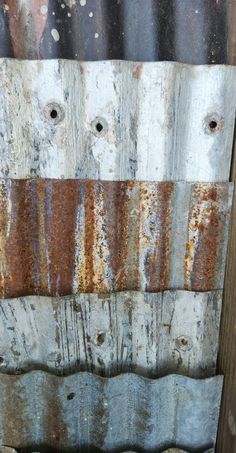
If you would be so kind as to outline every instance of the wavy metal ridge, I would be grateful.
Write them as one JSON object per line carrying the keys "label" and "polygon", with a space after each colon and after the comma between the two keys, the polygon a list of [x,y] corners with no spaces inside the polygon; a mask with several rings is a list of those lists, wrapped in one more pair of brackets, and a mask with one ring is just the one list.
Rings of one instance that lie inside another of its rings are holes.
{"label": "wavy metal ridge", "polygon": [[236,103],[236,68],[227,66],[191,66],[168,62],[140,63],[120,61],[79,62],[66,60],[36,61],[22,61],[2,59],[0,64],[0,146],[2,151],[0,158],[0,176],[9,178],[80,178],[114,180],[176,180],[208,182],[229,181]]}
{"label": "wavy metal ridge", "polygon": [[233,62],[234,52],[234,23],[231,16],[235,17],[235,5],[233,1],[219,0],[215,2],[208,0],[183,1],[145,0],[145,9],[142,0],[43,0],[1,0],[0,7],[0,20],[1,24],[0,41],[0,55],[19,58],[64,58],[90,60],[112,59],[163,60],[176,60],[188,63],[203,64],[226,63]]}
{"label": "wavy metal ridge", "polygon": [[39,368],[60,375],[66,375],[80,371],[91,371],[103,376],[112,376],[125,372],[134,372],[151,378],[172,373],[184,374],[196,378],[202,378],[215,375],[218,350],[218,341],[222,295],[222,291],[195,293],[187,291],[169,291],[157,294],[133,292],[117,293],[104,295],[90,294],[82,294],[73,297],[51,298],[33,296],[17,299],[1,299],[0,304],[0,371],[6,373],[20,373]]}
{"label": "wavy metal ridge", "polygon": [[109,452],[133,449],[152,451],[164,449],[171,445],[181,445],[188,450],[203,450],[214,446],[216,434],[223,377],[219,376],[204,380],[196,380],[176,375],[172,375],[156,380],[149,380],[131,374],[121,375],[115,378],[105,379],[86,373],[81,373],[64,378],[57,377],[44,373],[35,371],[21,376],[0,375],[0,405],[2,409],[0,415],[0,440],[3,445],[12,445],[16,448],[24,449],[32,447],[40,450],[40,446],[69,451],[78,448],[91,448]]}
{"label": "wavy metal ridge", "polygon": [[230,183],[200,184],[162,182],[158,183],[72,180],[0,180],[0,257],[1,261],[0,278],[0,297],[6,298],[37,294],[52,296],[94,292],[105,293],[112,291],[137,290],[156,292],[174,288],[201,291],[223,288],[225,261],[232,194],[233,187]]}

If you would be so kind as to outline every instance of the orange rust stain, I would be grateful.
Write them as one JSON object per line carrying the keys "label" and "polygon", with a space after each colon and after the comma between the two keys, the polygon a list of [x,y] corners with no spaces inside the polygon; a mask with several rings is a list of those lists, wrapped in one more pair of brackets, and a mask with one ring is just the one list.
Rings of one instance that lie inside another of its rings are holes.
{"label": "orange rust stain", "polygon": [[219,244],[222,240],[223,228],[219,221],[220,217],[217,202],[218,194],[216,186],[210,188],[203,184],[202,185],[196,184],[193,191],[193,207],[189,217],[189,241],[186,246],[186,252],[184,264],[185,278],[185,289],[197,291],[206,291],[212,289],[213,280],[218,264],[218,250]]}
{"label": "orange rust stain", "polygon": [[141,64],[139,64],[134,68],[133,72],[133,76],[135,79],[139,80],[142,72],[143,66],[142,62]]}

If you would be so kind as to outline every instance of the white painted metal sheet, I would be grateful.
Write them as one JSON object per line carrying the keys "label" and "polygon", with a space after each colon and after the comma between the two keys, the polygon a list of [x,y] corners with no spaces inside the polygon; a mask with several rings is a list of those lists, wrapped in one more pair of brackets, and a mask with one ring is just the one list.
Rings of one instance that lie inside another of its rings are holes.
{"label": "white painted metal sheet", "polygon": [[81,294],[75,297],[51,298],[34,296],[16,299],[2,299],[0,303],[0,371],[6,373],[24,372],[33,369],[42,369],[59,374],[68,374],[83,370],[92,371],[101,375],[111,376],[124,372],[131,371],[150,377],[155,377],[170,373],[184,374],[197,378],[209,377],[215,374],[218,349],[218,337],[222,295],[221,291],[197,293],[185,291],[168,291],[158,294],[133,292],[124,292],[105,295],[91,294]]}
{"label": "white painted metal sheet", "polygon": [[170,62],[157,62],[139,63],[123,61],[102,61],[81,63],[67,60],[19,61],[11,59],[0,59],[0,177],[24,178],[32,176],[52,178],[83,178],[113,180],[133,179],[150,180],[221,181],[229,179],[236,101],[236,68],[228,66],[194,66]]}

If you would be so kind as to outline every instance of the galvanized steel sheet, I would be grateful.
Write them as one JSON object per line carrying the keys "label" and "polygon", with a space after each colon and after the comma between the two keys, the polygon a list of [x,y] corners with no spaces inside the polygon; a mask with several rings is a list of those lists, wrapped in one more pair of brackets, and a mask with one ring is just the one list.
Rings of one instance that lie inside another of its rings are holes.
{"label": "galvanized steel sheet", "polygon": [[195,380],[177,375],[172,375],[155,380],[150,380],[130,374],[108,379],[98,377],[88,373],[80,373],[64,378],[37,371],[20,376],[0,375],[0,438],[3,445],[12,445],[16,448],[39,451],[41,446],[61,451],[79,448],[111,452],[133,449],[145,451],[159,451],[173,445],[181,445],[183,449],[201,451],[214,446],[216,435],[223,377],[218,376],[204,380]]}
{"label": "galvanized steel sheet", "polygon": [[221,291],[197,293],[186,291],[172,291],[157,294],[133,292],[118,293],[105,295],[87,294],[72,297],[58,298],[50,298],[34,296],[17,299],[1,299],[0,304],[0,371],[6,373],[19,373],[37,369],[48,371],[61,375],[66,375],[80,371],[90,371],[100,375],[109,377],[125,372],[134,372],[147,377],[157,377],[172,373],[184,374],[198,379],[215,375],[218,350],[218,340],[222,295]]}
{"label": "galvanized steel sheet", "polygon": [[229,63],[232,59],[233,51],[231,41],[233,42],[231,17],[235,9],[234,1],[222,0],[197,0],[191,1],[173,0],[45,0],[1,0],[0,7],[0,55],[5,57],[28,58],[64,58],[88,60],[114,59],[149,60],[175,60],[189,63],[200,64]]}
{"label": "galvanized steel sheet", "polygon": [[57,60],[49,61],[20,61],[2,59],[0,63],[0,176],[14,178],[42,177],[47,178],[81,178],[115,180],[133,179],[154,181],[158,180],[211,181],[229,181],[236,104],[236,67],[222,66],[190,66],[168,62],[139,64],[134,62],[112,61],[80,63],[76,61]]}
{"label": "galvanized steel sheet", "polygon": [[[4,447],[0,447],[0,453],[17,453],[16,450],[10,447],[6,447],[2,446]],[[187,453],[187,452],[176,448],[172,448],[167,450],[161,453]],[[212,449],[204,453],[214,453],[213,449]],[[133,451],[134,452],[128,451],[122,453],[136,453]],[[29,452],[32,453],[42,453],[40,452]]]}
{"label": "galvanized steel sheet", "polygon": [[0,180],[0,296],[6,298],[37,294],[54,296],[93,292],[106,293],[112,291],[138,290],[156,292],[168,289],[186,289],[196,291],[204,291],[223,288],[228,229],[233,186],[228,183],[215,184],[156,182],[151,183],[130,181],[120,182],[73,180]]}

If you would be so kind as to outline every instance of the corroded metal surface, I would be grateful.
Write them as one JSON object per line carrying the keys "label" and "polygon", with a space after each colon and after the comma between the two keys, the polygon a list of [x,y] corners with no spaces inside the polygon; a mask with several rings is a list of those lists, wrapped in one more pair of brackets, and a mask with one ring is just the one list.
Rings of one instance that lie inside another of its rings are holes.
{"label": "corroded metal surface", "polygon": [[177,375],[171,375],[155,380],[150,380],[130,374],[122,375],[114,378],[106,379],[86,373],[79,373],[65,378],[57,377],[41,372],[35,371],[21,376],[0,375],[0,438],[3,445],[12,444],[16,448],[40,451],[41,446],[61,451],[83,448],[87,452],[89,447],[100,451],[111,452],[133,449],[144,451],[159,451],[171,445],[181,445],[184,449],[192,451],[201,451],[213,446],[215,442],[223,376],[200,380],[195,380]]}
{"label": "corroded metal surface", "polygon": [[155,181],[159,180],[210,181],[229,181],[236,103],[236,67],[222,66],[193,66],[167,62],[144,63],[117,61],[106,61],[81,63],[67,60],[37,61],[20,61],[2,59],[0,65],[0,176],[16,178],[41,177],[50,178],[81,178],[115,180],[133,179]]}
{"label": "corroded metal surface", "polygon": [[103,292],[130,290],[139,290],[155,292],[167,289],[185,289],[197,291],[204,291],[223,288],[223,284],[232,191],[232,185],[227,183],[217,184],[199,184],[162,182],[158,183],[132,182],[114,182],[75,180],[1,180],[0,189],[0,257],[1,261],[0,276],[0,293],[2,298],[14,297],[37,294],[49,296],[75,294],[82,292]]}
{"label": "corroded metal surface", "polygon": [[196,378],[215,376],[218,348],[218,340],[222,295],[221,291],[197,293],[186,291],[173,291],[155,294],[134,292],[118,293],[105,295],[87,294],[72,297],[58,298],[50,298],[34,296],[17,299],[1,299],[0,304],[0,371],[6,373],[19,373],[37,369],[48,371],[61,375],[66,375],[80,371],[90,371],[103,376],[113,376],[123,372],[133,372],[149,377],[157,377],[171,373],[183,374]]}
{"label": "corroded metal surface", "polygon": [[1,0],[0,7],[0,55],[19,58],[64,58],[90,60],[108,59],[155,60],[174,60],[190,63],[200,64],[229,63],[232,52],[231,47],[232,35],[230,26],[232,13],[235,9],[235,4],[227,0],[196,0],[192,1],[174,0],[60,0]]}

